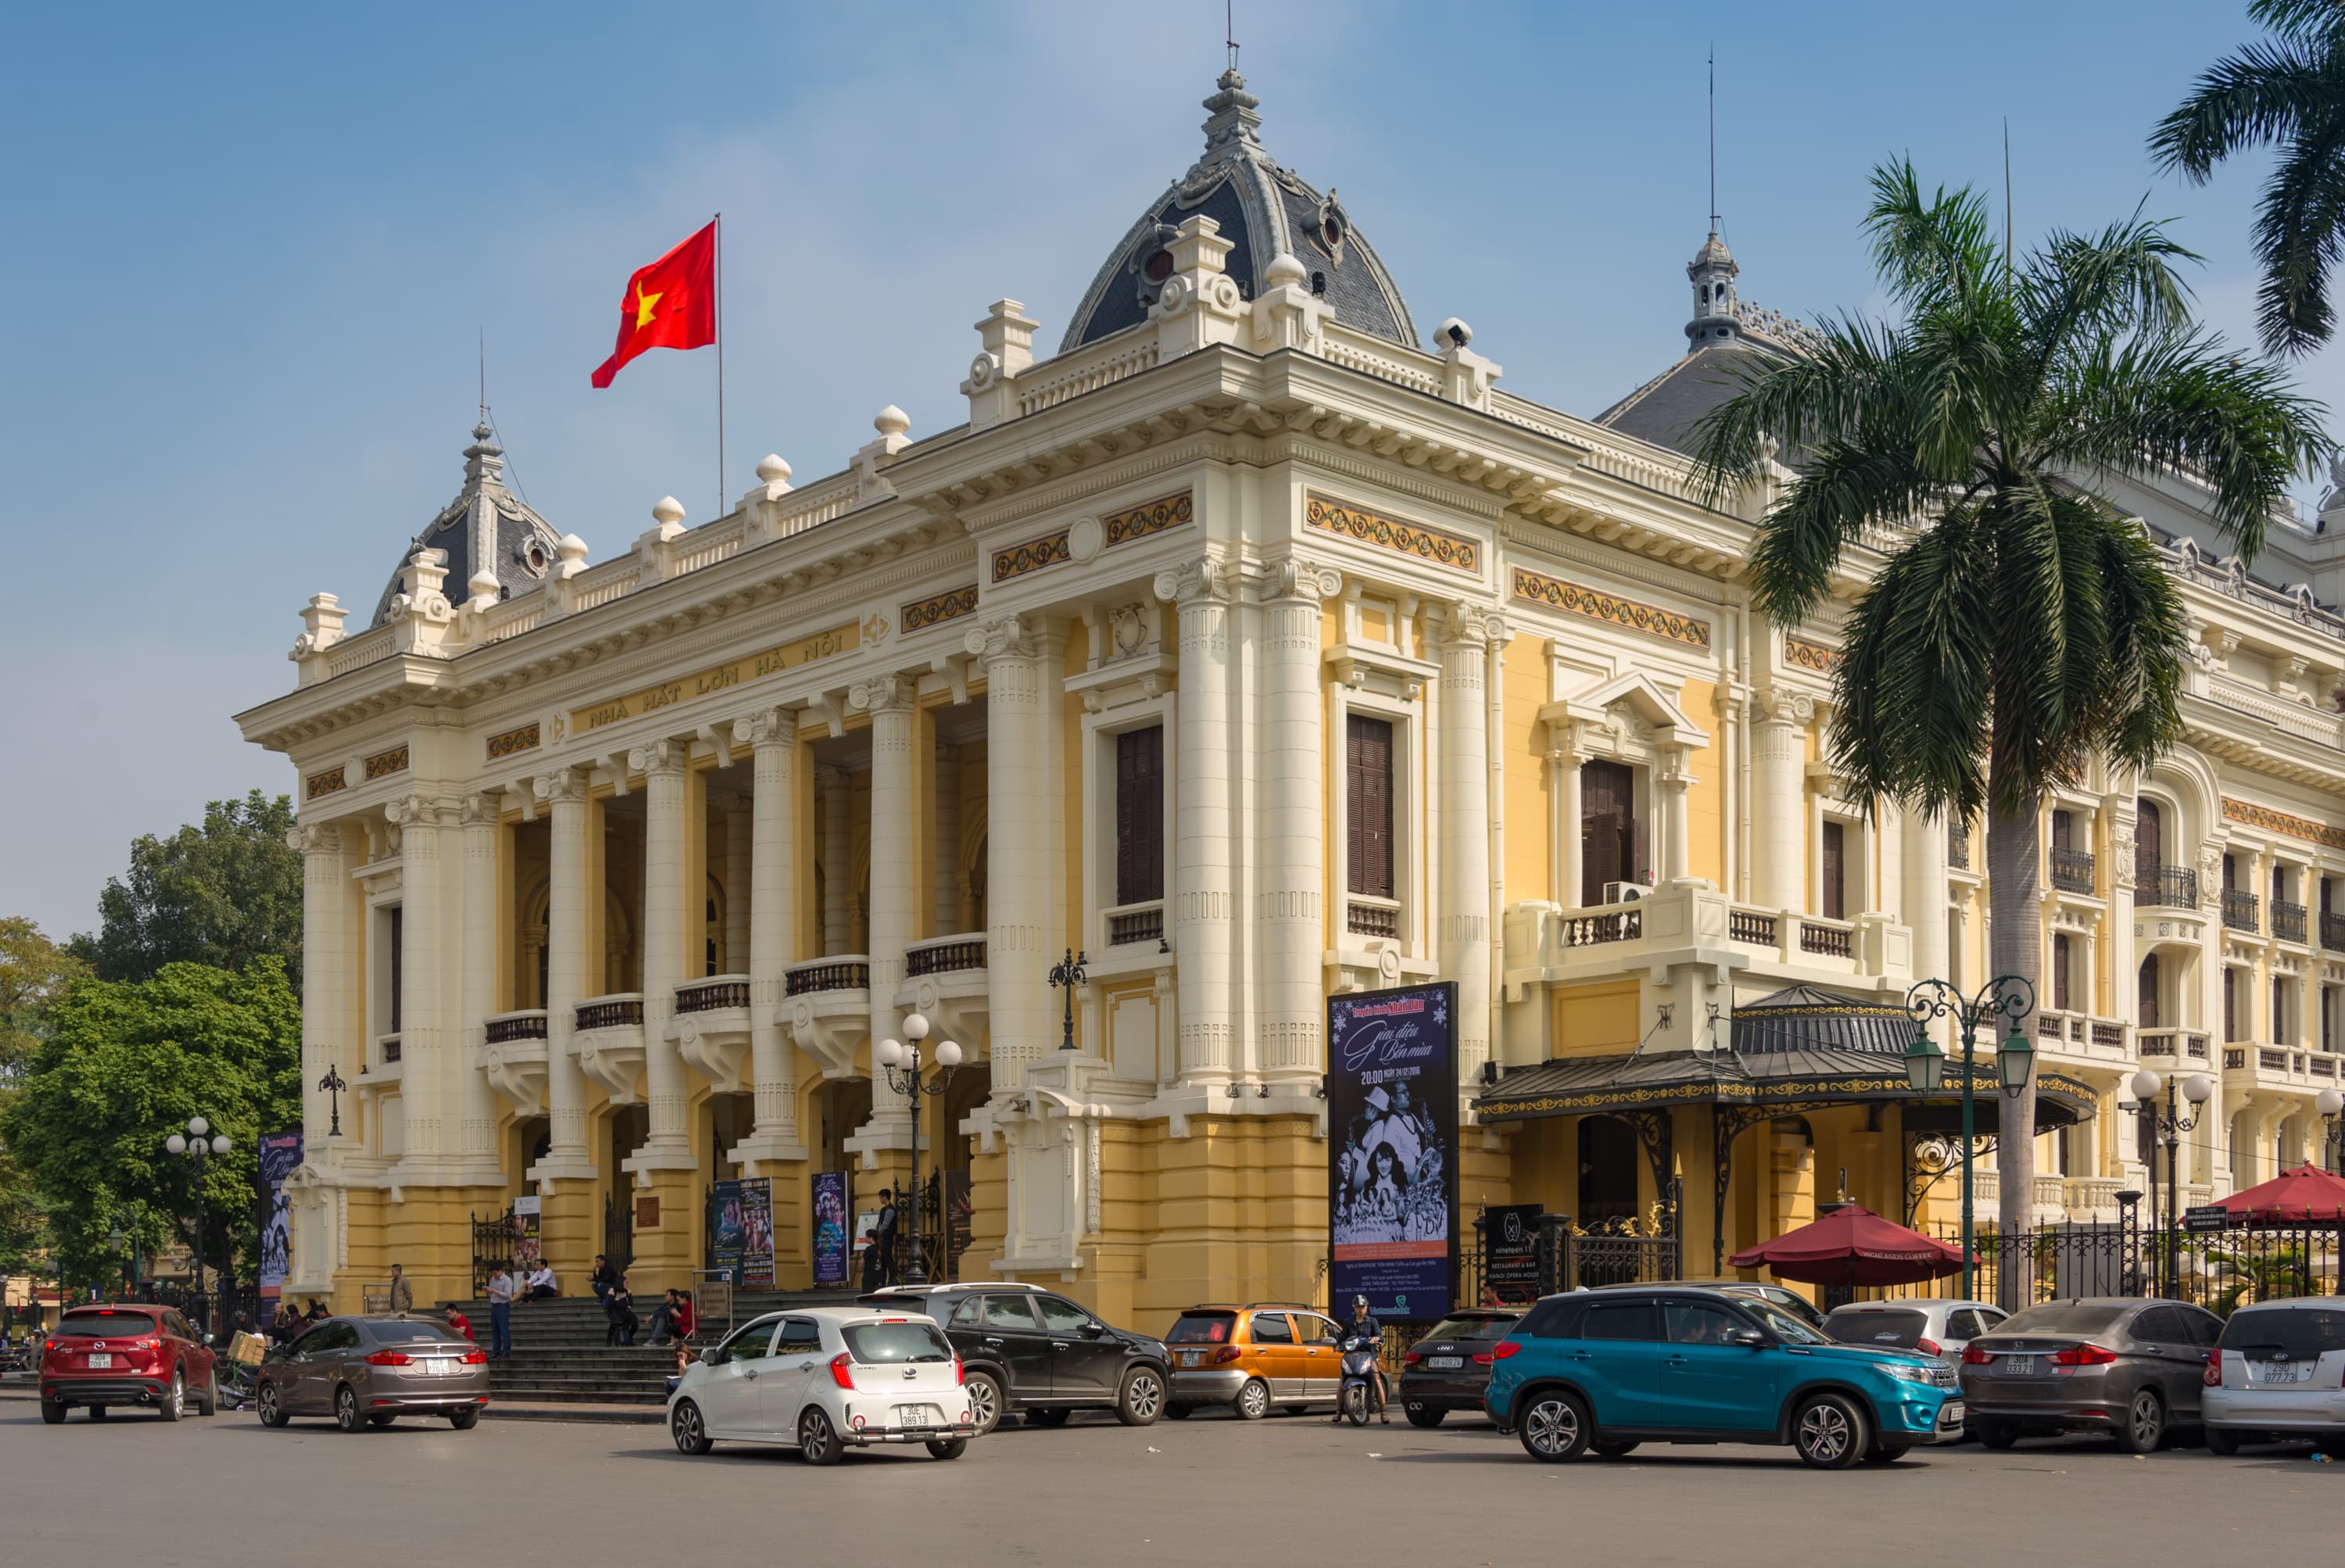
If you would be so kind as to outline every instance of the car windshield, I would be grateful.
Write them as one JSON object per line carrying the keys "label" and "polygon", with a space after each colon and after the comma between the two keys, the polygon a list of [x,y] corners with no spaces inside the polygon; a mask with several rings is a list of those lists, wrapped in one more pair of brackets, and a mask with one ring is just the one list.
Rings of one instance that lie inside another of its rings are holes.
{"label": "car windshield", "polygon": [[56,1332],[60,1338],[117,1338],[149,1335],[156,1332],[154,1319],[147,1314],[134,1311],[99,1310],[70,1312],[64,1316]]}
{"label": "car windshield", "polygon": [[1996,1327],[1995,1333],[1999,1337],[2017,1335],[2062,1335],[2086,1336],[2106,1333],[2137,1304],[2132,1302],[2073,1301],[2065,1303],[2049,1303],[2020,1310]]}
{"label": "car windshield", "polygon": [[378,1342],[391,1344],[417,1342],[464,1342],[460,1336],[438,1324],[420,1321],[380,1322],[370,1325],[370,1334]]}
{"label": "car windshield", "polygon": [[1518,1319],[1515,1314],[1465,1313],[1454,1315],[1435,1324],[1422,1338],[1428,1340],[1447,1339],[1497,1339],[1504,1337]]}
{"label": "car windshield", "polygon": [[1832,1341],[1800,1317],[1767,1300],[1747,1297],[1740,1299],[1737,1304],[1741,1309],[1756,1318],[1779,1339],[1792,1344],[1827,1344]]}
{"label": "car windshield", "polygon": [[2330,1351],[2345,1350],[2345,1309],[2293,1308],[2246,1308],[2235,1313],[2226,1325],[2219,1342],[2222,1349],[2236,1350],[2250,1360],[2312,1360]]}
{"label": "car windshield", "polygon": [[1829,1315],[1824,1325],[1827,1334],[1842,1343],[1914,1349],[1928,1327],[1926,1314],[1910,1309],[1841,1308]]}
{"label": "car windshield", "polygon": [[1184,1313],[1175,1323],[1167,1337],[1166,1343],[1175,1345],[1223,1344],[1231,1338],[1234,1323],[1234,1313]]}
{"label": "car windshield", "polygon": [[952,1350],[938,1330],[928,1322],[894,1321],[852,1325],[842,1330],[849,1352],[857,1362],[867,1364],[949,1361],[954,1359]]}

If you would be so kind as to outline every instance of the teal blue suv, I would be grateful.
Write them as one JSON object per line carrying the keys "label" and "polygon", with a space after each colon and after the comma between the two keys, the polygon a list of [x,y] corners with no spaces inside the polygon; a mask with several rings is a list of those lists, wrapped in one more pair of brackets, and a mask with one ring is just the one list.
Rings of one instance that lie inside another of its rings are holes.
{"label": "teal blue suv", "polygon": [[1515,1431],[1531,1457],[1548,1463],[1578,1459],[1588,1451],[1616,1458],[1646,1442],[1789,1444],[1805,1463],[1821,1470],[1892,1461],[1916,1445],[1959,1441],[1964,1410],[1954,1373],[1936,1358],[1835,1343],[1801,1319],[1766,1301],[1692,1287],[1638,1286],[1545,1297],[1497,1346],[1484,1408],[1502,1430]]}

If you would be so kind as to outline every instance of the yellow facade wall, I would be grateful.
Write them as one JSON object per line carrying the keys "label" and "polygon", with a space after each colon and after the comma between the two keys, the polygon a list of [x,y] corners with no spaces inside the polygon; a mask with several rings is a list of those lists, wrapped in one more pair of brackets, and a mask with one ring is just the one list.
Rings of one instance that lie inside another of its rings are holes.
{"label": "yellow facade wall", "polygon": [[1558,1058],[1614,1054],[1633,1049],[1637,1043],[1641,982],[1631,978],[1555,989],[1552,993],[1554,1055]]}
{"label": "yellow facade wall", "polygon": [[[1694,780],[1686,792],[1689,834],[1688,873],[1725,890],[1729,885],[1725,871],[1725,750],[1713,728],[1710,743],[1690,754],[1688,768]],[[1698,725],[1714,725],[1714,684],[1703,681],[1688,681],[1681,689],[1679,708]]]}
{"label": "yellow facade wall", "polygon": [[1554,857],[1550,770],[1546,759],[1543,728],[1537,718],[1539,708],[1548,699],[1548,644],[1545,638],[1519,636],[1513,638],[1505,653],[1502,676],[1503,727],[1501,738],[1506,863],[1502,869],[1505,902],[1560,898],[1559,891],[1548,886]]}

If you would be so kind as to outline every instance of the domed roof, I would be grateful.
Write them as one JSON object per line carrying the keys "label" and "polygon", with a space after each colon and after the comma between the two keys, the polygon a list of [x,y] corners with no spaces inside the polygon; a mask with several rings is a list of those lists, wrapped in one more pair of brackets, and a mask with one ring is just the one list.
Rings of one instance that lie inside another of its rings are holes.
{"label": "domed roof", "polygon": [[1284,253],[1300,261],[1310,287],[1330,302],[1335,321],[1411,348],[1421,346],[1399,290],[1331,188],[1324,195],[1271,157],[1257,139],[1259,99],[1244,90],[1244,79],[1233,68],[1219,77],[1217,93],[1207,98],[1206,146],[1199,160],[1142,214],[1107,259],[1075,312],[1061,347],[1061,353],[1143,322],[1172,266],[1166,248],[1182,220],[1200,212],[1213,219],[1232,246],[1224,268],[1247,299],[1258,298],[1273,260]]}
{"label": "domed roof", "polygon": [[472,580],[484,572],[495,578],[501,599],[528,591],[541,584],[557,559],[558,532],[508,489],[502,478],[503,451],[485,418],[472,429],[472,443],[464,449],[465,482],[462,490],[402,551],[370,625],[378,625],[387,618],[392,600],[403,591],[402,576],[409,558],[420,548],[438,551],[447,573],[443,592],[453,604],[471,596]]}

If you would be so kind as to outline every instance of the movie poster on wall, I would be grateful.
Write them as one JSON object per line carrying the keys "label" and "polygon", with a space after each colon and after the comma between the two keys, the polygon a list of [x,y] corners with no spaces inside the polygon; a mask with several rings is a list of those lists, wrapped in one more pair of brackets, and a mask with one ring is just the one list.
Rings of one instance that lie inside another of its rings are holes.
{"label": "movie poster on wall", "polygon": [[774,1243],[770,1178],[745,1178],[741,1183],[742,1237],[738,1283],[746,1289],[770,1289],[774,1283]]}
{"label": "movie poster on wall", "polygon": [[1457,1246],[1457,1146],[1458,1106],[1455,1040],[1457,986],[1447,983],[1329,998],[1330,1310],[1347,1319],[1353,1298],[1364,1295],[1379,1319],[1427,1322],[1446,1315],[1453,1305]]}
{"label": "movie poster on wall", "polygon": [[283,1185],[303,1158],[303,1134],[299,1129],[260,1135],[258,1153],[258,1175],[263,1200],[263,1221],[256,1283],[262,1300],[274,1300],[290,1272],[290,1196]]}

